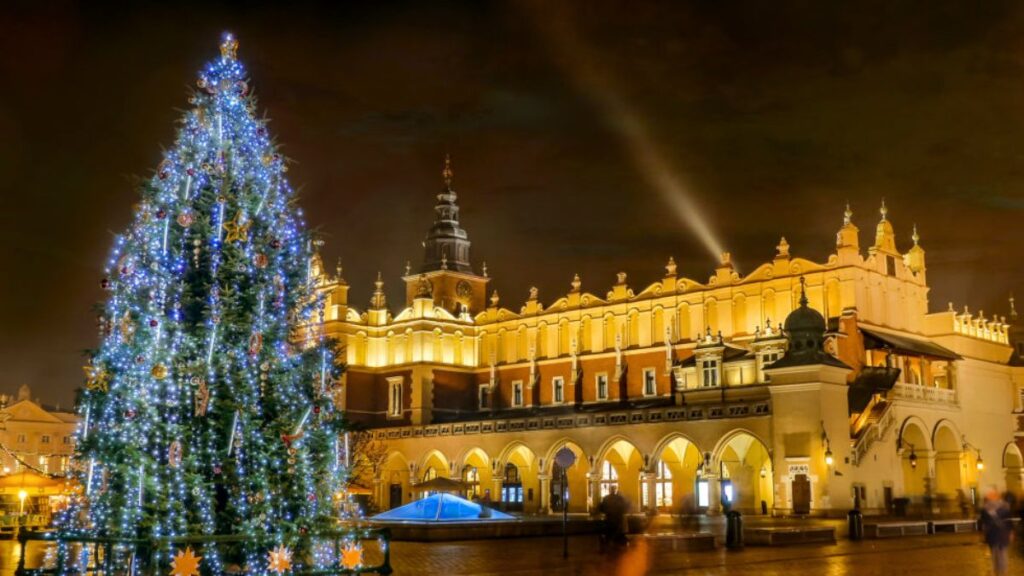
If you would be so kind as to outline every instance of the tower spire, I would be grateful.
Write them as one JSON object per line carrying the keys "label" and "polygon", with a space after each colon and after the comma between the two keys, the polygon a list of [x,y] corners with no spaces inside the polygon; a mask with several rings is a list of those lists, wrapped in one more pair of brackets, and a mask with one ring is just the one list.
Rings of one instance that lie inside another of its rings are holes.
{"label": "tower spire", "polygon": [[800,296],[799,303],[802,307],[807,307],[809,303],[806,293],[806,281],[804,276],[800,276],[800,288],[801,292]]}
{"label": "tower spire", "polygon": [[845,206],[843,223],[845,227],[846,226],[851,224],[852,218],[853,213],[850,206],[849,201],[847,201]]}
{"label": "tower spire", "polygon": [[450,191],[451,189],[452,181],[454,173],[451,167],[451,158],[449,153],[445,153],[444,167],[442,171],[442,175],[445,185],[445,189]]}
{"label": "tower spire", "polygon": [[443,189],[437,196],[437,203],[434,208],[435,212],[435,219],[424,242],[424,258],[420,272],[428,272],[442,270],[453,270],[458,272],[473,273],[469,258],[470,241],[466,232],[459,224],[459,207],[456,202],[458,194],[452,189],[453,172],[450,154],[446,154],[442,171]]}
{"label": "tower spire", "polygon": [[1010,312],[1010,316],[1011,320],[1016,321],[1018,315],[1015,306],[1015,299],[1012,292],[1009,297]]}

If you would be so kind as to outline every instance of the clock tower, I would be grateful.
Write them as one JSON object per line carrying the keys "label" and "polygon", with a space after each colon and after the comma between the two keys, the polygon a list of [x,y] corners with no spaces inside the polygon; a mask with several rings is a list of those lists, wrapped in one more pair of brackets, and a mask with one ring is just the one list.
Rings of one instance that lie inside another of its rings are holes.
{"label": "clock tower", "polygon": [[459,223],[459,207],[456,202],[457,196],[452,186],[453,174],[450,157],[446,154],[444,168],[442,172],[444,187],[437,197],[435,208],[435,219],[423,243],[424,253],[423,262],[417,274],[408,265],[403,279],[406,283],[407,305],[411,305],[414,299],[430,297],[436,306],[443,308],[456,316],[466,313],[473,315],[485,309],[486,286],[489,281],[485,265],[481,276],[474,271],[470,261],[470,243],[468,235]]}

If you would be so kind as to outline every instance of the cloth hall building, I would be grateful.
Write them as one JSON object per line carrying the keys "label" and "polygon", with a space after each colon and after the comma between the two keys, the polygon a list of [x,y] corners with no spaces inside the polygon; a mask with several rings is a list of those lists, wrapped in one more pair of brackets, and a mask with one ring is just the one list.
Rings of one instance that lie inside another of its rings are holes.
{"label": "cloth hall building", "polygon": [[[438,476],[462,480],[471,496],[487,494],[505,509],[540,514],[561,510],[566,487],[569,512],[592,512],[612,485],[647,513],[717,513],[728,507],[755,513],[838,514],[856,506],[868,513],[883,513],[904,506],[935,512],[954,511],[988,487],[1021,490],[1022,458],[1016,443],[1024,374],[1009,321],[963,307],[929,311],[925,253],[915,230],[903,252],[883,204],[870,246],[863,247],[849,208],[840,220],[833,253],[822,263],[793,256],[783,238],[774,259],[741,276],[725,254],[708,279],[681,278],[670,258],[660,279],[635,286],[622,272],[606,292],[588,293],[576,276],[565,294],[545,303],[534,288],[524,303],[506,304],[488,286],[487,268],[474,266],[467,232],[462,228],[448,164],[420,267],[404,274],[406,301],[390,307],[379,276],[368,306],[352,304],[340,269],[332,276],[317,258],[310,269],[325,297],[322,330],[338,339],[346,369],[338,399],[352,421],[369,428],[388,453],[373,470],[373,498],[381,510],[418,498],[417,484]],[[565,446],[576,454],[576,463],[563,474],[553,456]]]}

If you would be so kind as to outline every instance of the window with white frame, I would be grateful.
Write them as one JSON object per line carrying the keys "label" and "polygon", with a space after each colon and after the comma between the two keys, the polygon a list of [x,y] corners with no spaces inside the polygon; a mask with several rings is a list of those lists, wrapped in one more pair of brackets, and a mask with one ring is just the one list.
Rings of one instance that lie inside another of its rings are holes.
{"label": "window with white frame", "polygon": [[761,370],[760,375],[762,383],[767,381],[767,377],[764,372],[764,369],[769,367],[781,357],[782,353],[777,350],[772,350],[770,351],[766,351],[761,354]]}
{"label": "window with white frame", "polygon": [[701,371],[702,377],[701,382],[703,387],[714,387],[719,385],[719,361],[716,359],[706,359],[701,362]]}
{"label": "window with white frame", "polygon": [[41,443],[44,444],[50,444],[51,439],[50,435],[42,435],[41,438]]}
{"label": "window with white frame", "polygon": [[596,375],[596,399],[599,401],[607,400],[609,396],[608,383],[609,382],[607,373],[601,373]]}
{"label": "window with white frame", "polygon": [[512,407],[522,407],[524,402],[523,389],[523,383],[520,379],[512,382]]}
{"label": "window with white frame", "polygon": [[401,417],[403,412],[403,379],[400,377],[388,378],[389,388],[389,404],[388,413],[389,417]]}
{"label": "window with white frame", "polygon": [[72,437],[70,436],[64,436],[63,439],[63,444],[67,445],[72,443]]}
{"label": "window with white frame", "polygon": [[564,378],[562,377],[554,377],[552,381],[553,389],[553,403],[559,404],[564,402],[565,391]]}
{"label": "window with white frame", "polygon": [[22,444],[26,443],[27,439],[26,434],[21,433],[17,435],[17,443]]}
{"label": "window with white frame", "polygon": [[618,472],[612,464],[607,460],[603,461],[601,469],[602,473],[600,483],[600,494],[602,498],[610,494],[610,491],[613,486],[618,488]]}
{"label": "window with white frame", "polygon": [[[655,506],[658,508],[671,508],[673,501],[673,479],[671,471],[668,465],[663,461],[659,461],[656,470],[656,478],[654,483],[655,489]],[[648,483],[641,478],[641,501],[646,505],[649,501],[649,490]]]}
{"label": "window with white frame", "polygon": [[643,371],[643,396],[653,396],[657,394],[656,383],[656,373],[654,368],[645,368]]}
{"label": "window with white frame", "polygon": [[485,384],[479,386],[478,397],[478,406],[480,410],[485,410],[490,408],[490,389],[489,385]]}

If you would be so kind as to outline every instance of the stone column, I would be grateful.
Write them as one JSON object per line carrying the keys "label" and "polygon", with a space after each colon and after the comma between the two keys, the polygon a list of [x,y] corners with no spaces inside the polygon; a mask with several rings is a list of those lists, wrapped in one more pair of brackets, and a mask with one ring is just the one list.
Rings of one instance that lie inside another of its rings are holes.
{"label": "stone column", "polygon": [[591,506],[590,510],[592,514],[598,514],[601,500],[600,487],[601,478],[599,474],[593,474],[589,477],[592,495],[591,502]]}
{"label": "stone column", "polygon": [[384,492],[385,488],[384,489],[385,484],[382,478],[376,475],[373,479],[373,485],[374,503],[378,510],[384,511],[389,504],[390,503],[385,501],[386,497]]}
{"label": "stone column", "polygon": [[658,512],[657,507],[656,484],[657,475],[653,472],[644,472],[642,475],[642,482],[646,483],[648,495],[647,502],[644,503],[648,514],[653,515]]}
{"label": "stone column", "polygon": [[551,514],[550,497],[551,490],[550,485],[551,478],[549,474],[540,473],[538,477],[540,487],[539,504],[539,514]]}
{"label": "stone column", "polygon": [[503,477],[496,477],[492,479],[493,487],[491,497],[492,502],[498,502],[503,501],[502,494],[503,481]]}
{"label": "stone column", "polygon": [[719,476],[716,474],[711,474],[704,477],[708,481],[709,499],[709,504],[707,512],[710,515],[718,515],[722,513],[721,494],[721,486]]}

